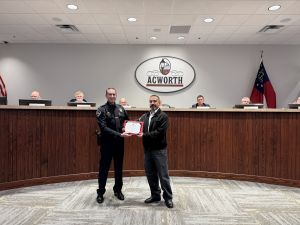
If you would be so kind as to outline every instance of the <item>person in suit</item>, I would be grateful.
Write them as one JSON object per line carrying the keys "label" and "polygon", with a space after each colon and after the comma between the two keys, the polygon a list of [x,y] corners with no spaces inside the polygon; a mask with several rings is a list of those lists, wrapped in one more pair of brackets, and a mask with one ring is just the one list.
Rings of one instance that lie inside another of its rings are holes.
{"label": "person in suit", "polygon": [[[149,99],[150,111],[141,116],[138,120],[144,123],[143,132],[137,135],[142,138],[144,149],[144,163],[145,171],[150,189],[152,195],[144,201],[147,204],[160,201],[161,200],[161,188],[163,191],[163,196],[165,204],[168,208],[173,208],[173,204],[172,199],[173,197],[168,170],[167,155],[167,143],[166,134],[168,126],[168,118],[167,114],[160,109],[160,103],[161,105],[160,97],[156,95],[151,95]],[[160,182],[161,187],[160,189],[159,183]]]}
{"label": "person in suit", "polygon": [[251,101],[249,97],[243,97],[241,100],[241,104],[251,104]]}
{"label": "person in suit", "polygon": [[210,105],[204,102],[204,96],[202,95],[198,95],[197,98],[197,103],[193,105],[192,104],[192,108],[203,107],[210,107]]}
{"label": "person in suit", "polygon": [[38,91],[34,90],[35,91],[32,91],[31,95],[31,99],[37,100],[41,99],[40,93]]}
{"label": "person in suit", "polygon": [[86,98],[85,100],[84,97],[84,93],[80,90],[76,91],[74,94],[74,98],[69,101],[72,102],[79,102],[79,103],[83,102],[87,102]]}
{"label": "person in suit", "polygon": [[115,88],[108,88],[105,95],[107,99],[106,103],[98,108],[96,112],[96,116],[97,122],[101,131],[100,152],[101,154],[99,166],[98,185],[96,201],[100,204],[104,201],[104,196],[108,173],[112,159],[114,159],[114,165],[115,183],[113,188],[114,194],[119,200],[124,200],[125,198],[122,192],[123,180],[123,171],[124,145],[124,137],[131,136],[122,130],[124,121],[129,119],[127,113],[124,108],[120,105],[116,103],[117,92]]}

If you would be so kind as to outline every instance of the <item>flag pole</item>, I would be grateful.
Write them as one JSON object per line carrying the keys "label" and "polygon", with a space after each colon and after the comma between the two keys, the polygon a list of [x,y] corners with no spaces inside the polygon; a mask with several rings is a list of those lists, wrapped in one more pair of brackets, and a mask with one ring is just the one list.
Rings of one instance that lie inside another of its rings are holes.
{"label": "flag pole", "polygon": [[263,50],[261,50],[261,63],[263,60]]}

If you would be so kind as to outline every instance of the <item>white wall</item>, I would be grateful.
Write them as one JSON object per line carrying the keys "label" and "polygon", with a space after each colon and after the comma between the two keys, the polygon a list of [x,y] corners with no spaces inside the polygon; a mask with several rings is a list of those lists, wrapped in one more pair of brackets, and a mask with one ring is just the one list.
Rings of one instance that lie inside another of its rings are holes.
{"label": "white wall", "polygon": [[196,100],[196,95],[201,94],[205,95],[206,102],[216,107],[230,107],[239,102],[241,97],[250,95],[260,62],[260,50],[264,49],[264,63],[270,79],[277,94],[277,108],[285,107],[290,102],[294,101],[296,97],[300,95],[300,46],[252,46],[248,45],[242,46],[229,45],[203,46],[192,45],[188,46],[182,45],[171,45],[167,46],[157,45],[118,45],[56,44],[11,44],[7,45],[0,45],[0,71],[8,89],[8,98],[9,104],[16,105],[19,98],[28,98],[32,90],[36,89],[40,91],[43,98],[52,99],[54,105],[64,105],[72,96],[74,91],[80,89],[84,91],[88,100],[102,104],[106,101],[104,96],[106,87],[115,87],[118,91],[118,97],[126,97],[130,105],[141,107],[148,107],[148,96],[153,93],[140,86],[135,79],[134,72],[137,66],[143,61],[152,57],[167,55],[181,58],[192,64],[196,72],[196,78],[193,84],[186,89],[173,93],[160,93],[163,102],[176,107],[190,107]]}

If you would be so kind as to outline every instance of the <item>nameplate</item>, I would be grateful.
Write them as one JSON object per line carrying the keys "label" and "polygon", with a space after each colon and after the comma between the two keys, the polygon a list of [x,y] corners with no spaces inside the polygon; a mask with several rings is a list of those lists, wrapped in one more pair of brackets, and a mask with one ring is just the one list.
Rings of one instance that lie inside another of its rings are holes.
{"label": "nameplate", "polygon": [[77,107],[87,108],[92,106],[88,104],[87,104],[77,104]]}
{"label": "nameplate", "polygon": [[244,106],[244,109],[259,109],[259,107],[257,106]]}
{"label": "nameplate", "polygon": [[208,106],[198,106],[197,109],[210,109],[210,107]]}
{"label": "nameplate", "polygon": [[45,106],[45,104],[39,103],[29,103],[29,106]]}

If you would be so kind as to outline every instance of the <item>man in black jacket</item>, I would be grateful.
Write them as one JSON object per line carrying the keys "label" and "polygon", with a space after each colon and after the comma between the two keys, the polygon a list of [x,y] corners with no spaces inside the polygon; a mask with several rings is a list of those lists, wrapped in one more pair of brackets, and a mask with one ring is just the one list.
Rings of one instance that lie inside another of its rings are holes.
{"label": "man in black jacket", "polygon": [[123,107],[115,103],[117,95],[116,89],[112,88],[107,88],[106,93],[107,103],[101,106],[97,110],[96,115],[97,121],[101,131],[101,156],[99,168],[99,172],[98,181],[99,187],[97,191],[97,196],[96,200],[99,204],[103,202],[104,198],[103,196],[106,190],[105,188],[107,179],[108,173],[112,159],[114,159],[114,164],[115,184],[113,188],[115,196],[120,200],[124,200],[124,196],[121,191],[123,184],[122,173],[124,153],[124,137],[128,137],[130,135],[122,131],[123,124],[125,120],[128,120],[128,116],[126,112]]}
{"label": "man in black jacket", "polygon": [[[144,124],[143,132],[137,136],[142,137],[144,149],[144,162],[145,170],[148,182],[151,192],[151,196],[145,200],[145,203],[157,202],[161,200],[161,189],[163,190],[163,196],[165,203],[168,208],[173,208],[172,193],[168,171],[167,154],[167,146],[166,133],[168,126],[168,118],[167,114],[161,111],[160,107],[160,100],[159,96],[155,95],[151,95],[149,99],[150,107],[151,111],[141,116],[139,120],[145,123]],[[161,185],[161,188],[159,186],[159,180]]]}

